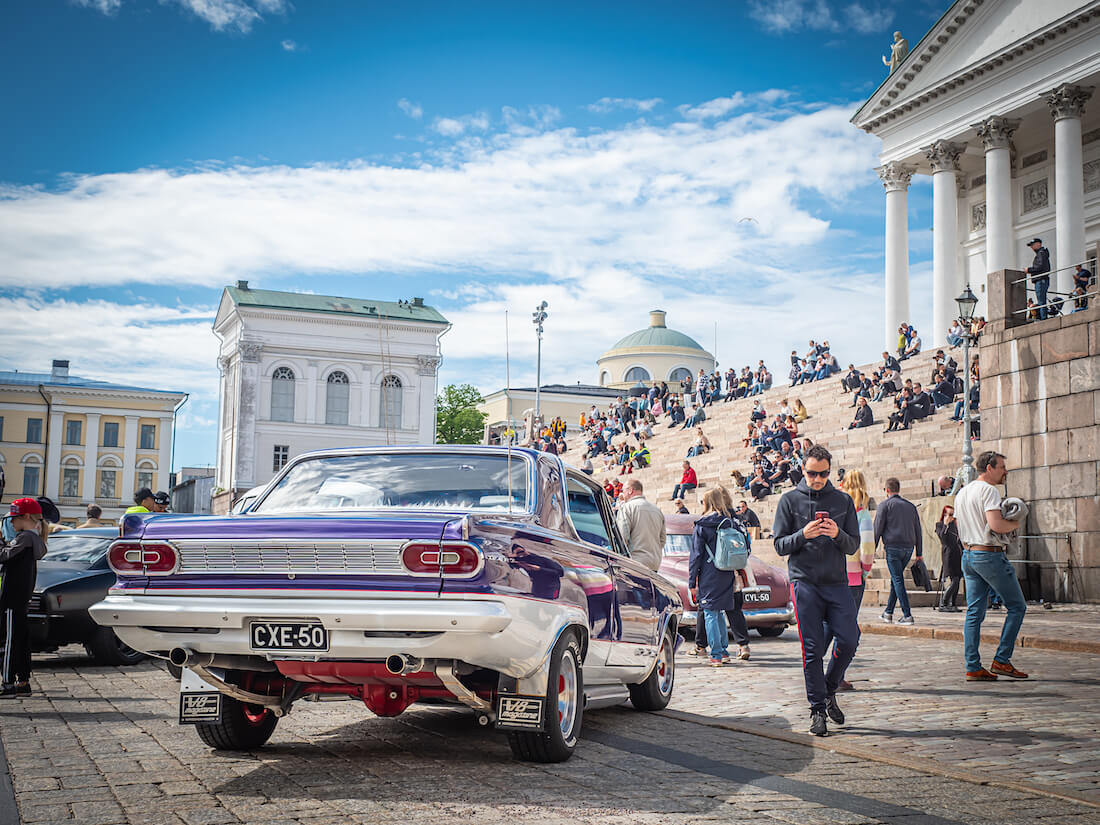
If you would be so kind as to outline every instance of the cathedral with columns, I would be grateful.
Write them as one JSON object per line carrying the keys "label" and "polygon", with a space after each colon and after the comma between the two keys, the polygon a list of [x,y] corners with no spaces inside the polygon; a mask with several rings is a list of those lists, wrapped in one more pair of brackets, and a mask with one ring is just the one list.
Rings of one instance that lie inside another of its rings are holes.
{"label": "cathedral with columns", "polygon": [[926,347],[943,345],[948,328],[957,314],[955,299],[968,284],[979,298],[978,315],[986,315],[986,275],[1002,269],[1024,270],[1034,257],[1026,243],[1038,237],[1051,252],[1051,294],[1072,292],[1074,265],[1082,263],[1093,272],[1100,230],[1100,3],[1067,0],[1021,3],[1010,0],[957,0],[911,51],[897,34],[887,78],[855,114],[851,122],[882,140],[879,172],[885,191],[885,343],[892,350],[899,325],[910,320],[908,191],[915,175],[931,175],[933,198],[933,329],[922,331]]}

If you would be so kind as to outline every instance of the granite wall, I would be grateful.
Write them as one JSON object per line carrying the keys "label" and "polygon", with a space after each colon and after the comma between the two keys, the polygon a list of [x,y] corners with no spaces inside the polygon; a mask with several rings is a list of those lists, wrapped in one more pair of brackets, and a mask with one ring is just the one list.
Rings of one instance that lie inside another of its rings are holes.
{"label": "granite wall", "polygon": [[1032,579],[1045,599],[1100,602],[1100,315],[1100,302],[1094,300],[1089,309],[1030,324],[1013,311],[1027,304],[1022,284],[1014,284],[1024,273],[1003,270],[989,275],[989,322],[980,339],[982,449],[993,449],[1005,455],[1009,470],[1005,494],[1021,497],[1032,505],[1025,532],[1039,538],[1026,541],[1026,557],[1056,564],[1042,566],[1041,579]]}

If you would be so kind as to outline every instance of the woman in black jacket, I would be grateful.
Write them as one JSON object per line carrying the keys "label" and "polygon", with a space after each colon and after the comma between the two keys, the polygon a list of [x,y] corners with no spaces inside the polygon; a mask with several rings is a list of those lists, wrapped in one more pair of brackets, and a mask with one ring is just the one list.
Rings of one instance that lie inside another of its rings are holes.
{"label": "woman in black jacket", "polygon": [[735,609],[734,595],[736,571],[719,570],[713,563],[717,547],[717,530],[726,521],[731,528],[739,529],[733,513],[728,510],[720,488],[713,488],[703,496],[704,513],[695,524],[689,561],[689,586],[692,596],[703,615],[707,639],[710,645],[710,664],[717,667],[730,660],[728,653],[728,634],[725,611]]}
{"label": "woman in black jacket", "polygon": [[941,516],[935,527],[936,532],[941,541],[942,553],[941,582],[945,576],[950,579],[950,584],[941,594],[940,604],[937,609],[941,612],[958,612],[956,601],[963,573],[962,566],[963,547],[959,536],[957,523],[955,519],[953,506],[947,504],[941,512]]}

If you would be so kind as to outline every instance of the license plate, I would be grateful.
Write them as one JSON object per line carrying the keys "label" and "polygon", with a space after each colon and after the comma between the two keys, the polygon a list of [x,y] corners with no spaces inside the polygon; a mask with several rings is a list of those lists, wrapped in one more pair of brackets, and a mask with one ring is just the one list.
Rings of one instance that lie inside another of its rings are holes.
{"label": "license plate", "polygon": [[744,591],[744,603],[768,603],[771,599],[771,594],[770,589],[765,589],[763,590],[748,590]]}
{"label": "license plate", "polygon": [[255,621],[250,624],[251,647],[256,650],[293,652],[314,651],[327,651],[329,647],[328,632],[319,622],[277,622]]}

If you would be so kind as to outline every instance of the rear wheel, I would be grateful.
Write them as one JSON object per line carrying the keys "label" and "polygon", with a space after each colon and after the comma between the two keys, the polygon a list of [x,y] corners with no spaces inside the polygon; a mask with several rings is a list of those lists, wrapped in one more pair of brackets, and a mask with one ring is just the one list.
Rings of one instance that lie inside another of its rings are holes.
{"label": "rear wheel", "polygon": [[782,635],[788,625],[782,624],[778,624],[776,625],[761,626],[756,628],[757,632],[764,637],[778,637]]}
{"label": "rear wheel", "polygon": [[258,748],[267,742],[276,727],[278,719],[270,709],[260,706],[246,704],[228,696],[222,695],[222,720],[216,724],[199,724],[195,726],[197,733],[204,743],[213,748],[220,750],[248,751]]}
{"label": "rear wheel", "polygon": [[545,732],[509,732],[509,744],[515,757],[524,761],[547,763],[563,762],[571,756],[577,745],[582,724],[584,699],[580,644],[574,632],[566,631],[552,650],[545,706]]}
{"label": "rear wheel", "polygon": [[632,705],[639,711],[654,711],[664,709],[670,701],[674,685],[675,675],[675,649],[672,631],[665,632],[655,666],[645,681],[638,684],[628,685]]}
{"label": "rear wheel", "polygon": [[134,665],[146,658],[144,654],[131,648],[120,640],[111,628],[100,627],[93,636],[86,641],[84,645],[88,654],[100,664],[125,666]]}

